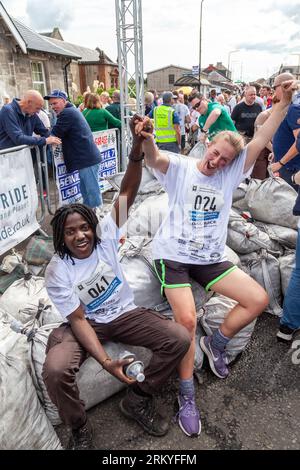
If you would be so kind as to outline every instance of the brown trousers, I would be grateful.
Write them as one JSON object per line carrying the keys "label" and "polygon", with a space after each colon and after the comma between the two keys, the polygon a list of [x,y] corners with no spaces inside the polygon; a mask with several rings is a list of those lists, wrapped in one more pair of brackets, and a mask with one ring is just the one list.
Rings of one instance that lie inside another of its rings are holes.
{"label": "brown trousers", "polygon": [[[122,315],[108,324],[100,324],[93,321],[88,321],[103,344],[107,340],[124,342],[131,345],[146,347],[152,351],[152,357],[149,364],[145,370],[145,381],[139,384],[142,391],[151,394],[155,393],[170,376],[186,353],[189,348],[191,339],[187,329],[181,325],[172,321],[153,311],[142,308],[137,308]],[[84,404],[80,398],[76,380],[76,374],[84,361],[89,356],[76,339],[69,324],[64,324],[52,331],[49,337],[46,352],[46,356],[42,375],[49,395],[52,401],[57,407],[62,421],[75,429],[85,423],[86,419]]]}

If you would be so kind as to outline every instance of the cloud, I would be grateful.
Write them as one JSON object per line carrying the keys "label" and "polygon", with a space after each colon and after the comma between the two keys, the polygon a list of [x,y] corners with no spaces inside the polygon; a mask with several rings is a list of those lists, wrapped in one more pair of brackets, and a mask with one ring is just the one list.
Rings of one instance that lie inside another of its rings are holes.
{"label": "cloud", "polygon": [[237,46],[238,50],[239,49],[258,51],[268,52],[274,54],[283,53],[288,52],[291,48],[285,43],[280,43],[262,42],[252,43],[252,44],[248,42],[244,42],[237,44]]}
{"label": "cloud", "polygon": [[291,35],[290,38],[291,41],[299,40],[300,38],[300,31],[297,31],[297,32]]}
{"label": "cloud", "polygon": [[300,1],[297,0],[294,4],[289,4],[291,3],[285,5],[281,2],[277,1],[274,1],[267,10],[263,10],[268,12],[273,11],[278,11],[280,12],[288,19],[299,25],[300,19]]}
{"label": "cloud", "polygon": [[[292,45],[289,41],[283,43],[259,42],[254,43],[250,44],[249,42],[242,42],[236,45],[239,49],[243,49],[247,51],[259,51],[268,53],[273,54],[290,54],[294,52],[299,52],[299,45],[295,44]],[[300,38],[300,33],[294,34],[295,38]]]}
{"label": "cloud", "polygon": [[72,0],[64,0],[63,2],[59,0],[52,0],[48,2],[46,8],[40,0],[28,0],[27,3],[26,12],[30,21],[32,28],[38,31],[52,30],[54,26],[62,27],[66,29],[70,26],[74,18],[74,9],[72,6]]}

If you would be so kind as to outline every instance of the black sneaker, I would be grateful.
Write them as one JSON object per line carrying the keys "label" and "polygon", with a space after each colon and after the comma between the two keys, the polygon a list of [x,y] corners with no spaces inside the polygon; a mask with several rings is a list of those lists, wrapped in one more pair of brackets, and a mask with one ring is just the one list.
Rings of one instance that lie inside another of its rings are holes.
{"label": "black sneaker", "polygon": [[92,436],[92,432],[90,424],[87,422],[86,424],[77,429],[73,430],[72,431],[72,436],[69,443],[68,449],[71,450],[94,450],[95,448],[93,442]]}
{"label": "black sneaker", "polygon": [[121,400],[120,405],[120,409],[125,416],[138,422],[145,431],[152,435],[157,436],[162,436],[166,434],[168,430],[169,426],[168,422],[155,410],[153,398],[140,396],[133,392],[132,390],[128,389],[127,395]]}
{"label": "black sneaker", "polygon": [[293,338],[293,336],[296,331],[296,329],[293,329],[287,326],[288,325],[281,324],[277,333],[277,337],[278,341],[284,342],[288,342],[292,340]]}

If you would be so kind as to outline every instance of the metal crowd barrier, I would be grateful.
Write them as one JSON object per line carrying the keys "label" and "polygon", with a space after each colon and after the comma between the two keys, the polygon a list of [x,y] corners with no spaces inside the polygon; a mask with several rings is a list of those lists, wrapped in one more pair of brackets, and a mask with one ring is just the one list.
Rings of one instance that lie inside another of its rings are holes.
{"label": "metal crowd barrier", "polygon": [[[56,169],[54,159],[52,159],[52,170],[55,187],[54,194],[54,202],[51,193],[49,178],[47,155],[47,145],[43,146],[44,147],[23,145],[2,150],[0,150],[0,155],[13,153],[27,148],[35,150],[36,158],[36,165],[34,165],[32,161],[33,170],[35,175],[38,192],[39,206],[40,213],[37,219],[38,224],[41,225],[44,220],[47,213],[53,216],[58,206],[58,191],[56,181]],[[118,161],[117,172],[120,172],[121,158],[121,146],[120,129],[110,129],[116,131]],[[48,235],[40,229],[42,233],[46,236]]]}

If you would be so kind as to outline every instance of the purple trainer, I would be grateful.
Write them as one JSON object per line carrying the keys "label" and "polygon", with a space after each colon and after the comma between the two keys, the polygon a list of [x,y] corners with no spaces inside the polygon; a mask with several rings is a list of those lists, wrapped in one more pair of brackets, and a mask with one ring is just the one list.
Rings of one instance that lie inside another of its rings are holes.
{"label": "purple trainer", "polygon": [[179,425],[183,432],[187,435],[191,437],[195,437],[199,435],[201,431],[201,424],[199,412],[196,406],[194,396],[190,396],[178,394],[178,398],[179,410],[177,414]]}
{"label": "purple trainer", "polygon": [[204,336],[200,338],[200,344],[201,348],[208,358],[210,367],[216,376],[222,379],[227,377],[229,373],[227,366],[225,362],[225,353],[220,351],[215,348],[212,348],[211,344],[212,336]]}

